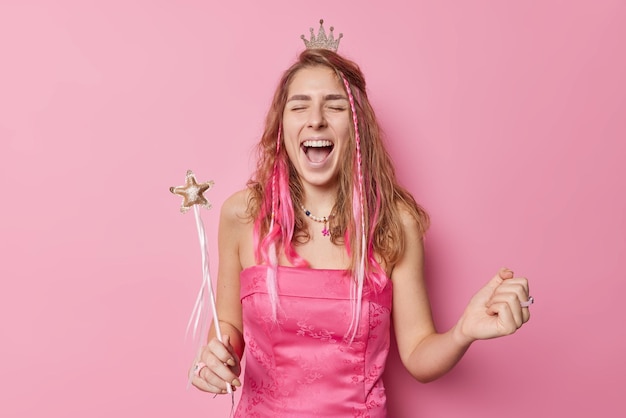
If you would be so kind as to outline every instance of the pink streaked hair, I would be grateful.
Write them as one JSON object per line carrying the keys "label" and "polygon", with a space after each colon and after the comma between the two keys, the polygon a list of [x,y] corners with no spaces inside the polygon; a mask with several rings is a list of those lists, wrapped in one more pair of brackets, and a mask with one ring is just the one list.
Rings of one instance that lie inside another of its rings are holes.
{"label": "pink streaked hair", "polygon": [[[355,146],[351,204],[355,243],[350,242],[350,228],[345,228],[344,241],[348,254],[352,256],[352,250],[356,251],[358,261],[352,271],[353,282],[351,290],[352,312],[350,326],[345,335],[347,341],[352,342],[357,334],[360,320],[364,284],[367,276],[369,284],[375,292],[382,290],[387,284],[386,274],[374,256],[374,234],[381,208],[381,190],[379,184],[372,184],[371,176],[365,176],[361,150],[361,141],[357,108],[351,86],[346,77],[336,69],[343,83],[349,100],[353,124],[353,131]],[[264,189],[271,192],[264,195],[254,226],[254,239],[258,244],[255,248],[255,256],[260,263],[268,265],[266,283],[272,309],[273,320],[277,323],[277,313],[280,308],[280,301],[278,295],[277,271],[278,267],[278,253],[279,247],[290,263],[296,266],[308,266],[307,262],[296,253],[293,244],[295,219],[294,208],[289,185],[289,168],[286,153],[281,152],[281,128],[279,124],[276,142],[276,156],[272,173]],[[267,233],[261,238],[263,223],[270,216],[270,223]],[[372,196],[366,196],[367,191],[371,191]]]}
{"label": "pink streaked hair", "polygon": [[362,297],[365,292],[377,293],[391,283],[382,267],[390,271],[404,254],[406,243],[404,231],[406,216],[414,218],[423,237],[428,227],[429,217],[425,210],[418,205],[412,195],[398,183],[391,158],[386,149],[381,131],[373,108],[368,100],[365,77],[356,63],[331,51],[322,49],[307,49],[302,52],[295,63],[283,73],[267,115],[264,131],[258,145],[257,168],[248,183],[249,195],[247,212],[254,223],[254,243],[256,262],[268,266],[267,289],[272,305],[273,318],[276,323],[280,305],[277,280],[278,254],[285,257],[286,263],[299,267],[309,264],[295,252],[295,246],[310,239],[304,213],[294,208],[304,199],[302,184],[284,148],[281,130],[284,110],[290,83],[300,69],[324,66],[335,72],[348,97],[352,119],[351,138],[355,143],[346,149],[351,164],[344,164],[340,167],[337,199],[329,225],[331,243],[344,246],[351,259],[349,271],[353,278],[352,299],[352,321],[345,335],[351,342],[358,333]]}

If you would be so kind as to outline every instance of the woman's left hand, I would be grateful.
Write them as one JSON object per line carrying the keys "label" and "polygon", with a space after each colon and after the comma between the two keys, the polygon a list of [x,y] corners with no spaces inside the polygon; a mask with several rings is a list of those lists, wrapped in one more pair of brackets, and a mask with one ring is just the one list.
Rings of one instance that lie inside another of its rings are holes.
{"label": "woman's left hand", "polygon": [[457,330],[465,340],[469,342],[480,339],[488,339],[508,335],[513,333],[529,320],[530,316],[529,308],[521,305],[529,300],[529,287],[527,278],[514,277],[513,271],[503,268],[480,290],[476,293],[470,301],[457,325]]}

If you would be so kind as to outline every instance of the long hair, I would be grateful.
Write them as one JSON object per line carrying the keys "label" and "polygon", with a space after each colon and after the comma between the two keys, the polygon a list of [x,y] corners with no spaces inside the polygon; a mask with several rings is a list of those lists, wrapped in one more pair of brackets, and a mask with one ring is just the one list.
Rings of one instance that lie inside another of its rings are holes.
{"label": "long hair", "polygon": [[[345,245],[351,260],[350,270],[355,278],[360,264],[364,270],[360,274],[365,277],[375,292],[386,286],[386,276],[381,264],[392,266],[398,261],[404,250],[403,230],[400,211],[405,209],[415,218],[422,234],[427,230],[429,223],[428,215],[415,201],[411,194],[398,183],[391,159],[384,145],[381,131],[367,96],[365,79],[357,64],[331,51],[323,49],[307,49],[300,54],[297,61],[284,73],[275,92],[266,120],[264,133],[258,146],[257,169],[247,184],[251,191],[247,214],[254,220],[255,255],[258,263],[276,267],[276,249],[280,249],[290,263],[299,267],[308,264],[296,252],[294,246],[310,239],[303,212],[295,209],[303,199],[302,184],[282,145],[283,139],[281,134],[282,118],[289,87],[296,73],[303,68],[322,66],[332,69],[345,88],[350,101],[354,124],[346,157],[353,164],[344,164],[340,167],[338,196],[329,221],[332,243]],[[275,283],[269,297],[276,300]],[[360,311],[361,292],[357,296]]]}

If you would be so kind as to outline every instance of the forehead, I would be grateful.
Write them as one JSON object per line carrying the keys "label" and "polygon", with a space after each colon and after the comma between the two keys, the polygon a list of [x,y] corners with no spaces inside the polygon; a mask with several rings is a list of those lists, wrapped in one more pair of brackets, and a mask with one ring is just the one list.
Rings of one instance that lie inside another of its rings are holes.
{"label": "forehead", "polygon": [[325,93],[331,92],[336,93],[343,93],[343,87],[336,73],[331,69],[325,66],[316,66],[314,67],[306,67],[299,70],[294,75],[288,88],[288,94],[289,96],[295,93],[313,93],[317,91]]}

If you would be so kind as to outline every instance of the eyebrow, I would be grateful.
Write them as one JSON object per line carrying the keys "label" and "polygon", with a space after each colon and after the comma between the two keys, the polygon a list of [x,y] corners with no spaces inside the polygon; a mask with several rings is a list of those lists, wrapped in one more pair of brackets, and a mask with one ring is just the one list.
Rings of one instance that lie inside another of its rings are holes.
{"label": "eyebrow", "polygon": [[[347,97],[341,94],[329,94],[323,97],[324,101],[341,100],[348,100]],[[300,94],[296,94],[291,97],[287,100],[287,102],[297,100],[309,101],[312,100],[311,96],[307,95]]]}

